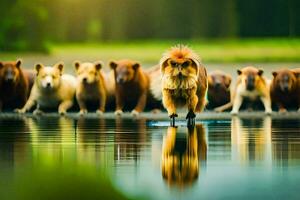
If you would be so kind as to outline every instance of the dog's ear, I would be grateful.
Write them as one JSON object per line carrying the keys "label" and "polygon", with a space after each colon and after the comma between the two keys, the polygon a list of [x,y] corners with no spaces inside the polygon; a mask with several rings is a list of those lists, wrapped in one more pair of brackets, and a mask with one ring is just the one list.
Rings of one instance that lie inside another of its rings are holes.
{"label": "dog's ear", "polygon": [[113,70],[117,68],[118,65],[117,62],[113,61],[110,61],[109,65],[112,70],[113,68]]}
{"label": "dog's ear", "polygon": [[74,64],[73,64],[76,71],[77,72],[80,66],[80,61],[74,61]]}
{"label": "dog's ear", "polygon": [[20,68],[22,62],[19,58],[16,62],[16,67],[19,68]]}
{"label": "dog's ear", "polygon": [[97,61],[96,63],[95,61],[95,68],[98,72],[99,71],[101,70],[103,65],[101,61]]}
{"label": "dog's ear", "polygon": [[140,64],[138,63],[134,63],[132,66],[133,69],[136,70],[139,68],[140,68]]}
{"label": "dog's ear", "polygon": [[273,70],[272,74],[274,78],[278,75],[278,72],[274,71]]}
{"label": "dog's ear", "polygon": [[259,69],[258,71],[258,75],[261,76],[263,75],[264,71],[263,69]]}
{"label": "dog's ear", "polygon": [[2,62],[0,62],[0,69],[4,66]]}
{"label": "dog's ear", "polygon": [[296,77],[296,78],[300,78],[300,71],[295,71],[293,72]]}
{"label": "dog's ear", "polygon": [[62,74],[64,66],[64,63],[62,62],[60,62],[54,65],[54,67],[58,69],[60,72],[60,74]]}
{"label": "dog's ear", "polygon": [[37,74],[38,75],[41,69],[44,67],[43,64],[38,63],[38,64],[35,65],[35,69]]}
{"label": "dog's ear", "polygon": [[239,75],[243,74],[242,73],[242,72],[239,68],[237,71],[238,76]]}
{"label": "dog's ear", "polygon": [[212,76],[210,75],[207,76],[208,84],[210,87],[213,83]]}
{"label": "dog's ear", "polygon": [[225,75],[225,84],[227,88],[229,88],[231,84],[232,79],[231,76],[227,75]]}

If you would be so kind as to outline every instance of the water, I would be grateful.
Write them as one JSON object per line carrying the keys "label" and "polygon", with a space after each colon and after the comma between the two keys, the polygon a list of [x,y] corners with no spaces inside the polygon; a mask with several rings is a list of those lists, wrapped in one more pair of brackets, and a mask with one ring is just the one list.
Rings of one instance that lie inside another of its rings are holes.
{"label": "water", "polygon": [[50,165],[71,167],[77,165],[89,166],[92,176],[98,177],[99,169],[105,169],[107,175],[117,189],[130,198],[161,199],[262,199],[299,199],[298,194],[300,187],[300,119],[274,119],[267,117],[248,119],[241,119],[237,117],[219,120],[198,120],[194,128],[187,128],[184,121],[180,121],[177,128],[168,127],[168,121],[152,119],[98,119],[92,118],[75,120],[70,118],[47,117],[43,118],[7,117],[0,119],[0,170],[6,173],[6,180],[18,178],[16,169],[28,166],[42,169]]}

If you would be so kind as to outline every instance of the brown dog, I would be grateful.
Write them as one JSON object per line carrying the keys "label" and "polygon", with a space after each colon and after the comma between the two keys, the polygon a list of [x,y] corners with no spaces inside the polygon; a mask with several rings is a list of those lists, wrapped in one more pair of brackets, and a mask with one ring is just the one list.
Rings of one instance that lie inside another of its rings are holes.
{"label": "brown dog", "polygon": [[101,71],[102,66],[102,62],[92,63],[81,63],[77,60],[74,64],[76,71],[77,75],[77,79],[76,98],[80,108],[80,114],[82,115],[88,112],[87,107],[87,103],[97,104],[98,108],[96,112],[99,114],[103,114],[105,110],[106,100],[106,86],[104,78],[104,76]]}
{"label": "brown dog", "polygon": [[15,62],[0,62],[0,112],[4,109],[12,110],[16,108],[20,108],[23,107],[26,102],[29,95],[30,89],[29,80],[31,76],[32,75],[28,72],[26,75],[21,68],[21,61],[19,60]]}
{"label": "brown dog", "polygon": [[242,105],[244,99],[246,98],[252,101],[259,99],[263,102],[265,108],[265,112],[269,114],[272,112],[271,105],[270,92],[269,87],[266,80],[263,76],[263,71],[264,70],[255,68],[256,67],[249,66],[237,71],[238,75],[236,86],[235,86],[232,99],[233,107],[231,113],[233,114],[237,114],[241,105]]}
{"label": "brown dog", "polygon": [[205,97],[207,90],[207,75],[206,70],[203,65],[201,65],[200,61],[197,55],[192,50],[185,46],[177,46],[166,52],[160,61],[160,66],[162,77],[162,98],[164,107],[167,109],[170,118],[172,127],[175,123],[175,117],[177,117],[176,109],[179,107],[187,106],[188,110],[188,113],[186,117],[188,120],[188,125],[192,125],[196,116],[195,113],[202,111],[206,103]]}
{"label": "brown dog", "polygon": [[149,90],[149,79],[146,73],[142,70],[141,66],[138,62],[130,60],[121,60],[116,62],[112,61],[110,62],[110,66],[114,73],[115,94],[116,102],[116,109],[115,114],[120,116],[123,112],[123,108],[126,107],[131,109],[133,106],[132,115],[136,116],[137,115],[144,110],[146,103]]}
{"label": "brown dog", "polygon": [[272,72],[273,76],[273,79],[271,85],[270,92],[273,104],[274,103],[279,108],[279,112],[287,112],[287,108],[295,108],[299,109],[300,105],[299,81],[298,74],[297,70],[293,71],[288,69],[283,69],[276,71]]}
{"label": "brown dog", "polygon": [[208,99],[208,103],[207,108],[209,109],[213,109],[220,106],[224,105],[230,102],[230,93],[231,77],[230,75],[225,73],[221,71],[212,71],[208,77],[208,93],[207,97]]}

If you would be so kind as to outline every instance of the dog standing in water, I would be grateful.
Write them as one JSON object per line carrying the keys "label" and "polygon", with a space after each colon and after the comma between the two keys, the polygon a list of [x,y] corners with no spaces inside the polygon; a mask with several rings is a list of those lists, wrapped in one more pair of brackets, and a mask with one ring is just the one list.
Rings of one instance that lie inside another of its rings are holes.
{"label": "dog standing in water", "polygon": [[171,120],[171,126],[175,126],[175,117],[177,117],[176,109],[182,107],[187,107],[188,111],[186,118],[188,121],[188,126],[194,125],[196,115],[195,112],[201,112],[206,104],[205,96],[206,96],[208,84],[207,79],[207,73],[205,68],[201,64],[198,55],[186,46],[179,45],[172,48],[164,54],[160,61],[160,68],[162,76],[162,97],[163,105],[167,110],[169,116]]}

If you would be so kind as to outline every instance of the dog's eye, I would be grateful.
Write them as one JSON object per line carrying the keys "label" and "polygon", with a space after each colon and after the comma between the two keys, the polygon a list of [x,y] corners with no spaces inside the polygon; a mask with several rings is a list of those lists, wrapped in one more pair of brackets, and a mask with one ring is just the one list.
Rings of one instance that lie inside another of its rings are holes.
{"label": "dog's eye", "polygon": [[52,77],[52,79],[55,79],[56,78],[53,74]]}
{"label": "dog's eye", "polygon": [[173,61],[170,61],[170,63],[172,67],[176,67],[177,66],[177,62]]}
{"label": "dog's eye", "polygon": [[189,66],[189,62],[187,61],[184,62],[180,65],[183,67],[188,67]]}

